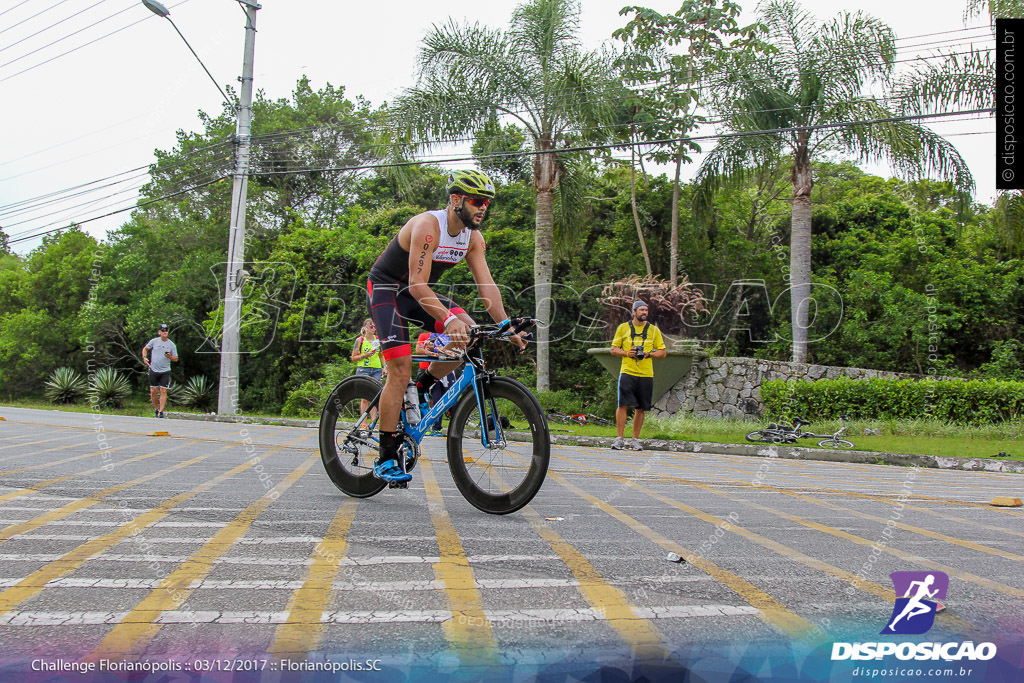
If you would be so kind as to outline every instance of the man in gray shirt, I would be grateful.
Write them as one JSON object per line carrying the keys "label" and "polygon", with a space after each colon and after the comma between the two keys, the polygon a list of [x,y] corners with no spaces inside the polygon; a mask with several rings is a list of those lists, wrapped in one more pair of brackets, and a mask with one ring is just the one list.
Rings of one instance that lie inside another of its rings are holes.
{"label": "man in gray shirt", "polygon": [[[158,330],[159,336],[150,340],[142,350],[142,359],[149,369],[148,377],[151,399],[154,409],[155,417],[160,418],[165,417],[164,410],[167,398],[167,390],[170,384],[171,361],[179,361],[178,353],[175,344],[168,339],[169,329],[167,324],[160,324]],[[148,356],[152,350],[152,362]]]}

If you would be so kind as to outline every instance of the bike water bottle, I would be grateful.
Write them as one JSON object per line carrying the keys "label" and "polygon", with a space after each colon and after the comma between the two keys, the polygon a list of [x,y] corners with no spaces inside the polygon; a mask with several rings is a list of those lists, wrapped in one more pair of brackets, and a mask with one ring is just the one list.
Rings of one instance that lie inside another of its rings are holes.
{"label": "bike water bottle", "polygon": [[419,407],[419,399],[417,389],[414,382],[410,382],[407,387],[405,398],[405,403],[404,407],[407,420],[410,426],[414,426],[420,421],[421,417]]}

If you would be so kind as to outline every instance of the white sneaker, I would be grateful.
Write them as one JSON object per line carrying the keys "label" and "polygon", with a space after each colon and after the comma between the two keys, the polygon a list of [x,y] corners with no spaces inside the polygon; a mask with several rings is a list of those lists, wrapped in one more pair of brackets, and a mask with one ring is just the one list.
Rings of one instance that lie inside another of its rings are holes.
{"label": "white sneaker", "polygon": [[631,441],[628,447],[631,450],[642,451],[643,449],[638,439],[634,438]]}
{"label": "white sneaker", "polygon": [[612,441],[611,449],[616,450],[622,450],[625,448],[622,437],[617,437]]}

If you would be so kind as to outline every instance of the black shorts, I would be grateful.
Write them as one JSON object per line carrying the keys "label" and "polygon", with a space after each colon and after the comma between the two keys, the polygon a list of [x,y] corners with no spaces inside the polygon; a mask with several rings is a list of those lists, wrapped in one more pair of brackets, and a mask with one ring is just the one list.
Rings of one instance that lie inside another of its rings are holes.
{"label": "black shorts", "polygon": [[[443,323],[435,319],[426,312],[409,292],[408,285],[377,284],[367,281],[367,296],[370,315],[374,322],[377,336],[381,341],[382,355],[385,360],[412,355],[408,325],[409,321],[426,330],[440,333],[444,331]],[[466,312],[445,296],[436,295],[438,300],[453,313],[457,314]]]}
{"label": "black shorts", "polygon": [[653,377],[641,377],[620,372],[617,393],[618,398],[617,405],[636,408],[648,412],[652,407],[653,385]]}
{"label": "black shorts", "polygon": [[152,388],[158,387],[169,388],[171,371],[163,372],[155,372],[149,369],[148,376],[149,386]]}

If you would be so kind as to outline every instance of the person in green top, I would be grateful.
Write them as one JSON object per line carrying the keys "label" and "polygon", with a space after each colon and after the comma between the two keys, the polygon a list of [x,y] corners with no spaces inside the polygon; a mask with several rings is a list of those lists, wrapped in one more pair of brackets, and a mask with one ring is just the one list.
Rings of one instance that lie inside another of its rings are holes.
{"label": "person in green top", "polygon": [[369,318],[364,321],[360,334],[356,339],[349,359],[357,365],[356,374],[369,376],[378,380],[382,380],[383,364],[380,342],[377,338],[374,323]]}
{"label": "person in green top", "polygon": [[[376,330],[372,319],[366,318],[364,322],[359,335],[356,339],[349,359],[356,364],[356,374],[369,376],[379,381],[382,381],[383,365],[380,342],[376,335]],[[362,399],[360,408],[361,412],[365,412],[369,401]],[[375,408],[368,417],[371,421],[375,420],[377,412]]]}
{"label": "person in green top", "polygon": [[633,319],[619,326],[612,341],[611,355],[622,358],[617,391],[618,398],[616,416],[617,436],[612,445],[613,449],[620,450],[626,447],[624,443],[624,433],[629,407],[634,407],[633,438],[628,447],[633,450],[642,450],[639,437],[645,414],[652,407],[653,391],[653,358],[663,358],[668,354],[660,329],[648,322],[649,306],[640,299],[632,304]]}

